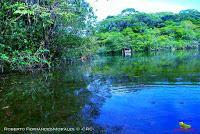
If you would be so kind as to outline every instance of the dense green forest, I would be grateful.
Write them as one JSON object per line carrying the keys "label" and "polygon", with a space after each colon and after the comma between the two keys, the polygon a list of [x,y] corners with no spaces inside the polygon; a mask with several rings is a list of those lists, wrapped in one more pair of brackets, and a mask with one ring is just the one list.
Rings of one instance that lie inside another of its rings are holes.
{"label": "dense green forest", "polygon": [[94,30],[93,28],[96,20],[92,9],[88,3],[84,0],[17,0],[2,0],[0,4],[0,33],[0,68],[2,73],[9,70],[21,70],[21,71],[29,69],[36,68],[50,67],[52,62],[57,59],[71,59],[75,57],[80,57],[85,55],[89,55],[94,52],[94,39],[91,35],[93,34]]}
{"label": "dense green forest", "polygon": [[134,9],[130,8],[123,10],[118,16],[110,16],[100,22],[96,22],[96,17],[91,6],[84,0],[14,0],[2,0],[0,4],[0,56],[0,73],[12,70],[22,71],[37,68],[51,67],[53,62],[54,61],[63,59],[70,60],[79,58],[84,59],[92,54],[103,53],[120,52],[122,48],[131,48],[135,51],[148,51],[168,49],[173,50],[180,49],[197,48],[200,42],[200,12],[192,9],[188,10],[184,10],[177,14],[168,12],[156,13],[146,14],[148,13],[139,12]]}
{"label": "dense green forest", "polygon": [[179,13],[175,14],[176,13],[165,12],[146,14],[148,13],[139,12],[132,8],[129,8],[122,11],[120,15],[114,16],[109,16],[99,24],[98,29],[97,35],[98,39],[98,42],[101,47],[99,50],[100,53],[105,53],[116,52],[121,51],[121,49],[126,47],[131,48],[135,51],[153,51],[170,49],[171,50],[190,48],[196,48],[200,42],[200,12],[196,10],[192,9],[180,11]]}

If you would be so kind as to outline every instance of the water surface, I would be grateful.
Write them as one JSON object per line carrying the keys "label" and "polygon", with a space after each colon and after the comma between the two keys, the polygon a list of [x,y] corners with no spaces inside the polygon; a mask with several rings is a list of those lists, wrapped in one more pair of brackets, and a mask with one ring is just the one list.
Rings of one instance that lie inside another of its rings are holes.
{"label": "water surface", "polygon": [[193,126],[189,133],[200,133],[200,53],[195,50],[192,51],[178,51],[171,53],[164,52],[147,54],[136,54],[132,57],[112,56],[97,56],[91,60],[83,63],[79,62],[69,65],[63,64],[60,68],[48,71],[29,73],[12,73],[8,75],[1,76],[0,81],[0,129],[7,127],[70,127],[72,128],[93,127],[93,133],[123,133],[128,134],[133,133],[137,134],[186,133],[179,128],[178,121],[183,121]]}

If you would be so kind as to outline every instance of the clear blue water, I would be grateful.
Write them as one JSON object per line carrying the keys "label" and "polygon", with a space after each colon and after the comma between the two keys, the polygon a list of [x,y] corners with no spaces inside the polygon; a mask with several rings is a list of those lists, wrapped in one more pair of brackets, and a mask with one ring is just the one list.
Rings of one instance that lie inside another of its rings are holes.
{"label": "clear blue water", "polygon": [[[196,50],[192,51],[178,51],[171,53],[164,52],[145,54],[136,54],[132,57],[112,56],[99,56],[95,57],[90,61],[73,63],[69,65],[63,64],[58,68],[55,68],[50,71],[44,71],[28,73],[13,73],[0,76],[0,127],[1,131],[5,127],[63,127],[67,128],[90,127],[94,130],[87,133],[98,133],[121,134],[178,134],[187,133],[200,134],[200,52]],[[182,130],[178,124],[181,120],[193,127],[188,130]],[[73,133],[83,133],[83,131],[76,131]]]}
{"label": "clear blue water", "polygon": [[121,89],[118,92],[116,86],[112,93],[112,97],[106,100],[106,101],[102,107],[99,118],[94,121],[99,124],[103,125],[105,128],[111,128],[107,131],[111,133],[117,129],[118,133],[137,134],[159,134],[164,133],[168,134],[177,133],[184,133],[185,131],[181,130],[179,124],[180,121],[184,121],[192,126],[192,129],[188,132],[193,133],[200,133],[200,106],[200,90],[199,86],[143,86],[145,87],[130,88],[129,86],[129,90],[125,92]]}

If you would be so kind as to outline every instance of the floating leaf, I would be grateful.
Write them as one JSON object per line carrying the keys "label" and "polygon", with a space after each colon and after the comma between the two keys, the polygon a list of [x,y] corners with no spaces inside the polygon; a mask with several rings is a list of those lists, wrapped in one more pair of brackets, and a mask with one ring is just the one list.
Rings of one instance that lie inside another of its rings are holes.
{"label": "floating leaf", "polygon": [[186,124],[183,122],[179,122],[180,127],[183,129],[190,129],[191,127],[191,125]]}

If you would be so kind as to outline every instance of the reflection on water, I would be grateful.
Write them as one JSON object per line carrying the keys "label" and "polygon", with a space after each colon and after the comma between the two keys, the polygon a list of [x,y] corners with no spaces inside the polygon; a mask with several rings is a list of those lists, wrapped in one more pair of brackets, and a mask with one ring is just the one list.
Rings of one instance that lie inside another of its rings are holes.
{"label": "reflection on water", "polygon": [[[179,127],[178,122],[183,121],[191,124],[194,129],[193,132],[200,132],[200,106],[199,108],[200,102],[200,90],[199,86],[144,86],[146,87],[141,87],[130,89],[129,88],[129,92],[122,92],[114,91],[111,98],[105,103],[101,109],[100,115],[96,122],[102,125],[106,128],[110,128],[114,127],[114,126],[118,128],[119,132],[130,134],[147,134],[164,133],[171,134],[179,131]],[[108,132],[112,132],[113,130],[106,129]]]}
{"label": "reflection on water", "polygon": [[200,132],[200,126],[198,122],[200,118],[200,55],[198,51],[177,51],[179,52],[167,53],[136,54],[132,57],[125,58],[120,56],[99,56],[90,61],[83,63],[77,63],[70,65],[62,65],[62,67],[53,71],[49,71],[21,74],[15,73],[0,77],[0,130],[4,127],[85,127],[83,126],[93,127],[95,133],[134,133],[139,134],[148,133],[152,134],[159,133],[179,133],[178,121],[184,121],[192,125],[193,129],[190,131]]}

